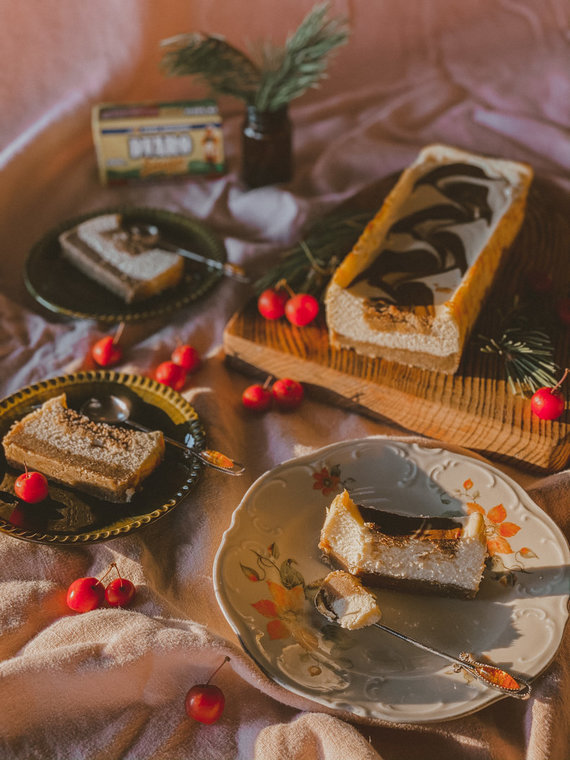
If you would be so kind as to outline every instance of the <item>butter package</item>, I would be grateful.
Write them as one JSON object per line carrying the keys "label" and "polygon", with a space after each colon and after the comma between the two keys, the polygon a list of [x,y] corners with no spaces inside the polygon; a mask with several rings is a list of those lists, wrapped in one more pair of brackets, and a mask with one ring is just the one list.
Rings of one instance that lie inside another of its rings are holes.
{"label": "butter package", "polygon": [[152,103],[148,102],[132,104],[99,104],[92,109],[92,129],[101,182],[105,184],[121,184],[134,181],[154,180],[183,175],[210,175],[224,173],[225,167],[222,122],[216,102],[211,100]]}

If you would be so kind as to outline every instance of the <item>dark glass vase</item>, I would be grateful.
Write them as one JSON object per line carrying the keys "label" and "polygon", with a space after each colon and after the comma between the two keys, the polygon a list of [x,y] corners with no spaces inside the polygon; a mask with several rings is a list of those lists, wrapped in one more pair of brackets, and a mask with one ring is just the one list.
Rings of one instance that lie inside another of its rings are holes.
{"label": "dark glass vase", "polygon": [[243,126],[242,137],[242,177],[245,183],[251,188],[280,183],[289,181],[292,177],[293,171],[292,148],[292,127],[286,106],[274,112],[260,111],[255,106],[248,106]]}

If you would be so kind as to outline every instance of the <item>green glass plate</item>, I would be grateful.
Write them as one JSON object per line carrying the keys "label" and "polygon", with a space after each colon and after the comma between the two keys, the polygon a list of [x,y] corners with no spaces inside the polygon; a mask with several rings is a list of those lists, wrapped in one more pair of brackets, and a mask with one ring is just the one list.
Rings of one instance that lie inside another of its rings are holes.
{"label": "green glass plate", "polygon": [[211,289],[223,276],[220,271],[186,259],[183,277],[178,285],[143,301],[129,305],[117,296],[82,273],[63,257],[58,239],[60,234],[93,217],[117,212],[130,222],[138,221],[159,226],[166,241],[222,262],[227,261],[227,254],[223,242],[203,224],[193,219],[170,211],[143,207],[123,206],[103,209],[67,220],[51,230],[32,247],[25,265],[24,278],[28,290],[34,299],[49,310],[68,317],[91,319],[114,323],[142,320],[170,313],[198,299]]}
{"label": "green glass plate", "polygon": [[[197,459],[184,456],[183,452],[167,444],[163,462],[144,482],[142,488],[129,503],[119,504],[104,501],[70,488],[51,483],[48,498],[37,504],[28,504],[15,497],[13,486],[15,479],[20,473],[7,466],[3,448],[0,452],[0,532],[25,540],[47,544],[78,545],[104,541],[124,535],[155,521],[169,512],[187,495],[200,474],[202,466]],[[53,378],[25,387],[0,402],[0,440],[5,435],[12,424],[51,397],[65,393],[70,407],[78,410],[84,401],[94,396],[116,393],[129,397],[133,404],[132,419],[150,428],[162,430],[166,435],[200,449],[204,446],[205,436],[196,411],[179,393],[147,377],[112,371],[99,370],[72,374]]]}

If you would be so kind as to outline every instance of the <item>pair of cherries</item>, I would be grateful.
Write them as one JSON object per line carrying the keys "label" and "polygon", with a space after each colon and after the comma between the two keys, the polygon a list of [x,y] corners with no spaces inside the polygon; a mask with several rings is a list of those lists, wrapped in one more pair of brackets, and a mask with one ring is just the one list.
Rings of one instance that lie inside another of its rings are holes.
{"label": "pair of cherries", "polygon": [[183,344],[176,347],[171,355],[171,359],[163,362],[158,365],[155,370],[154,376],[157,381],[177,391],[181,390],[186,383],[187,375],[196,371],[199,367],[201,363],[201,357],[196,348],[189,344]]}
{"label": "pair of cherries", "polygon": [[299,382],[290,378],[284,378],[276,380],[270,388],[271,375],[263,385],[257,383],[249,386],[242,392],[242,405],[247,409],[254,412],[263,412],[267,410],[275,403],[281,410],[292,410],[298,407],[301,403],[304,397],[304,388]]}
{"label": "pair of cherries", "polygon": [[315,319],[319,311],[319,301],[313,296],[306,293],[294,294],[288,287],[278,287],[265,289],[259,296],[257,302],[258,311],[265,319],[275,320],[285,316],[292,325],[299,326],[306,326]]}
{"label": "pair of cherries", "polygon": [[[99,608],[105,600],[111,607],[122,607],[128,605],[132,600],[135,594],[135,587],[133,583],[120,575],[117,564],[113,562],[101,579],[94,577],[85,577],[79,578],[72,582],[68,588],[66,599],[68,607],[77,612],[83,613]],[[113,567],[117,571],[117,577],[104,586],[103,582]]]}

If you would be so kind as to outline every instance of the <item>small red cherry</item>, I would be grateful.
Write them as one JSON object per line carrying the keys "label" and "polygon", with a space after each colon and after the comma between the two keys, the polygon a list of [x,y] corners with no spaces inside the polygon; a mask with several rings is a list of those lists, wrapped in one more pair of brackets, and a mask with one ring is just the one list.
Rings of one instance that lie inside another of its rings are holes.
{"label": "small red cherry", "polygon": [[218,671],[230,658],[226,656],[224,660],[212,674],[206,683],[194,685],[188,692],[185,699],[185,709],[188,716],[202,723],[210,725],[216,722],[222,715],[225,705],[225,696],[220,688],[210,683],[211,680]]}
{"label": "small red cherry", "polygon": [[272,394],[279,407],[283,409],[294,409],[298,407],[302,401],[304,396],[304,390],[302,385],[298,381],[288,378],[283,378],[276,381],[272,387]]}
{"label": "small red cherry", "polygon": [[68,588],[66,601],[68,606],[73,610],[81,613],[90,611],[99,607],[102,603],[105,597],[105,589],[102,583],[96,577],[82,577],[72,582]]}
{"label": "small red cherry", "polygon": [[559,318],[561,322],[565,325],[570,325],[570,297],[565,297],[560,299],[556,305],[556,310]]}
{"label": "small red cherry", "polygon": [[119,577],[110,582],[105,589],[105,598],[109,605],[116,607],[122,607],[128,605],[134,597],[136,589],[133,583],[127,579]]}
{"label": "small red cherry", "polygon": [[25,470],[27,471],[21,475],[14,481],[14,489],[16,496],[28,503],[37,503],[45,499],[48,494],[48,482],[44,475],[38,472]]}
{"label": "small red cherry", "polygon": [[105,336],[96,342],[93,346],[91,351],[94,361],[100,366],[104,367],[111,366],[119,362],[122,357],[122,352],[112,336]]}
{"label": "small red cherry", "polygon": [[283,289],[268,288],[262,292],[258,298],[257,304],[259,313],[266,319],[271,320],[280,319],[285,313],[285,305],[289,297],[287,291]]}
{"label": "small red cherry", "polygon": [[570,371],[567,367],[561,380],[553,387],[543,387],[538,389],[531,397],[531,408],[534,414],[541,419],[546,420],[556,420],[561,416],[565,408],[565,401],[560,389]]}
{"label": "small red cherry", "polygon": [[266,385],[254,384],[247,387],[242,394],[242,403],[245,408],[252,411],[259,412],[267,410],[272,405],[273,397],[271,390]]}
{"label": "small red cherry", "polygon": [[155,379],[159,382],[172,388],[175,390],[181,390],[185,383],[186,379],[186,373],[183,367],[180,366],[172,361],[164,361],[158,365],[155,371]]}
{"label": "small red cherry", "polygon": [[297,326],[305,326],[314,320],[318,313],[319,309],[319,304],[316,298],[309,294],[302,293],[293,296],[287,302],[285,306],[285,314],[290,323]]}
{"label": "small red cherry", "polygon": [[188,344],[183,344],[173,350],[171,358],[174,363],[182,367],[187,373],[191,373],[197,370],[201,363],[201,358],[199,352],[192,346]]}

